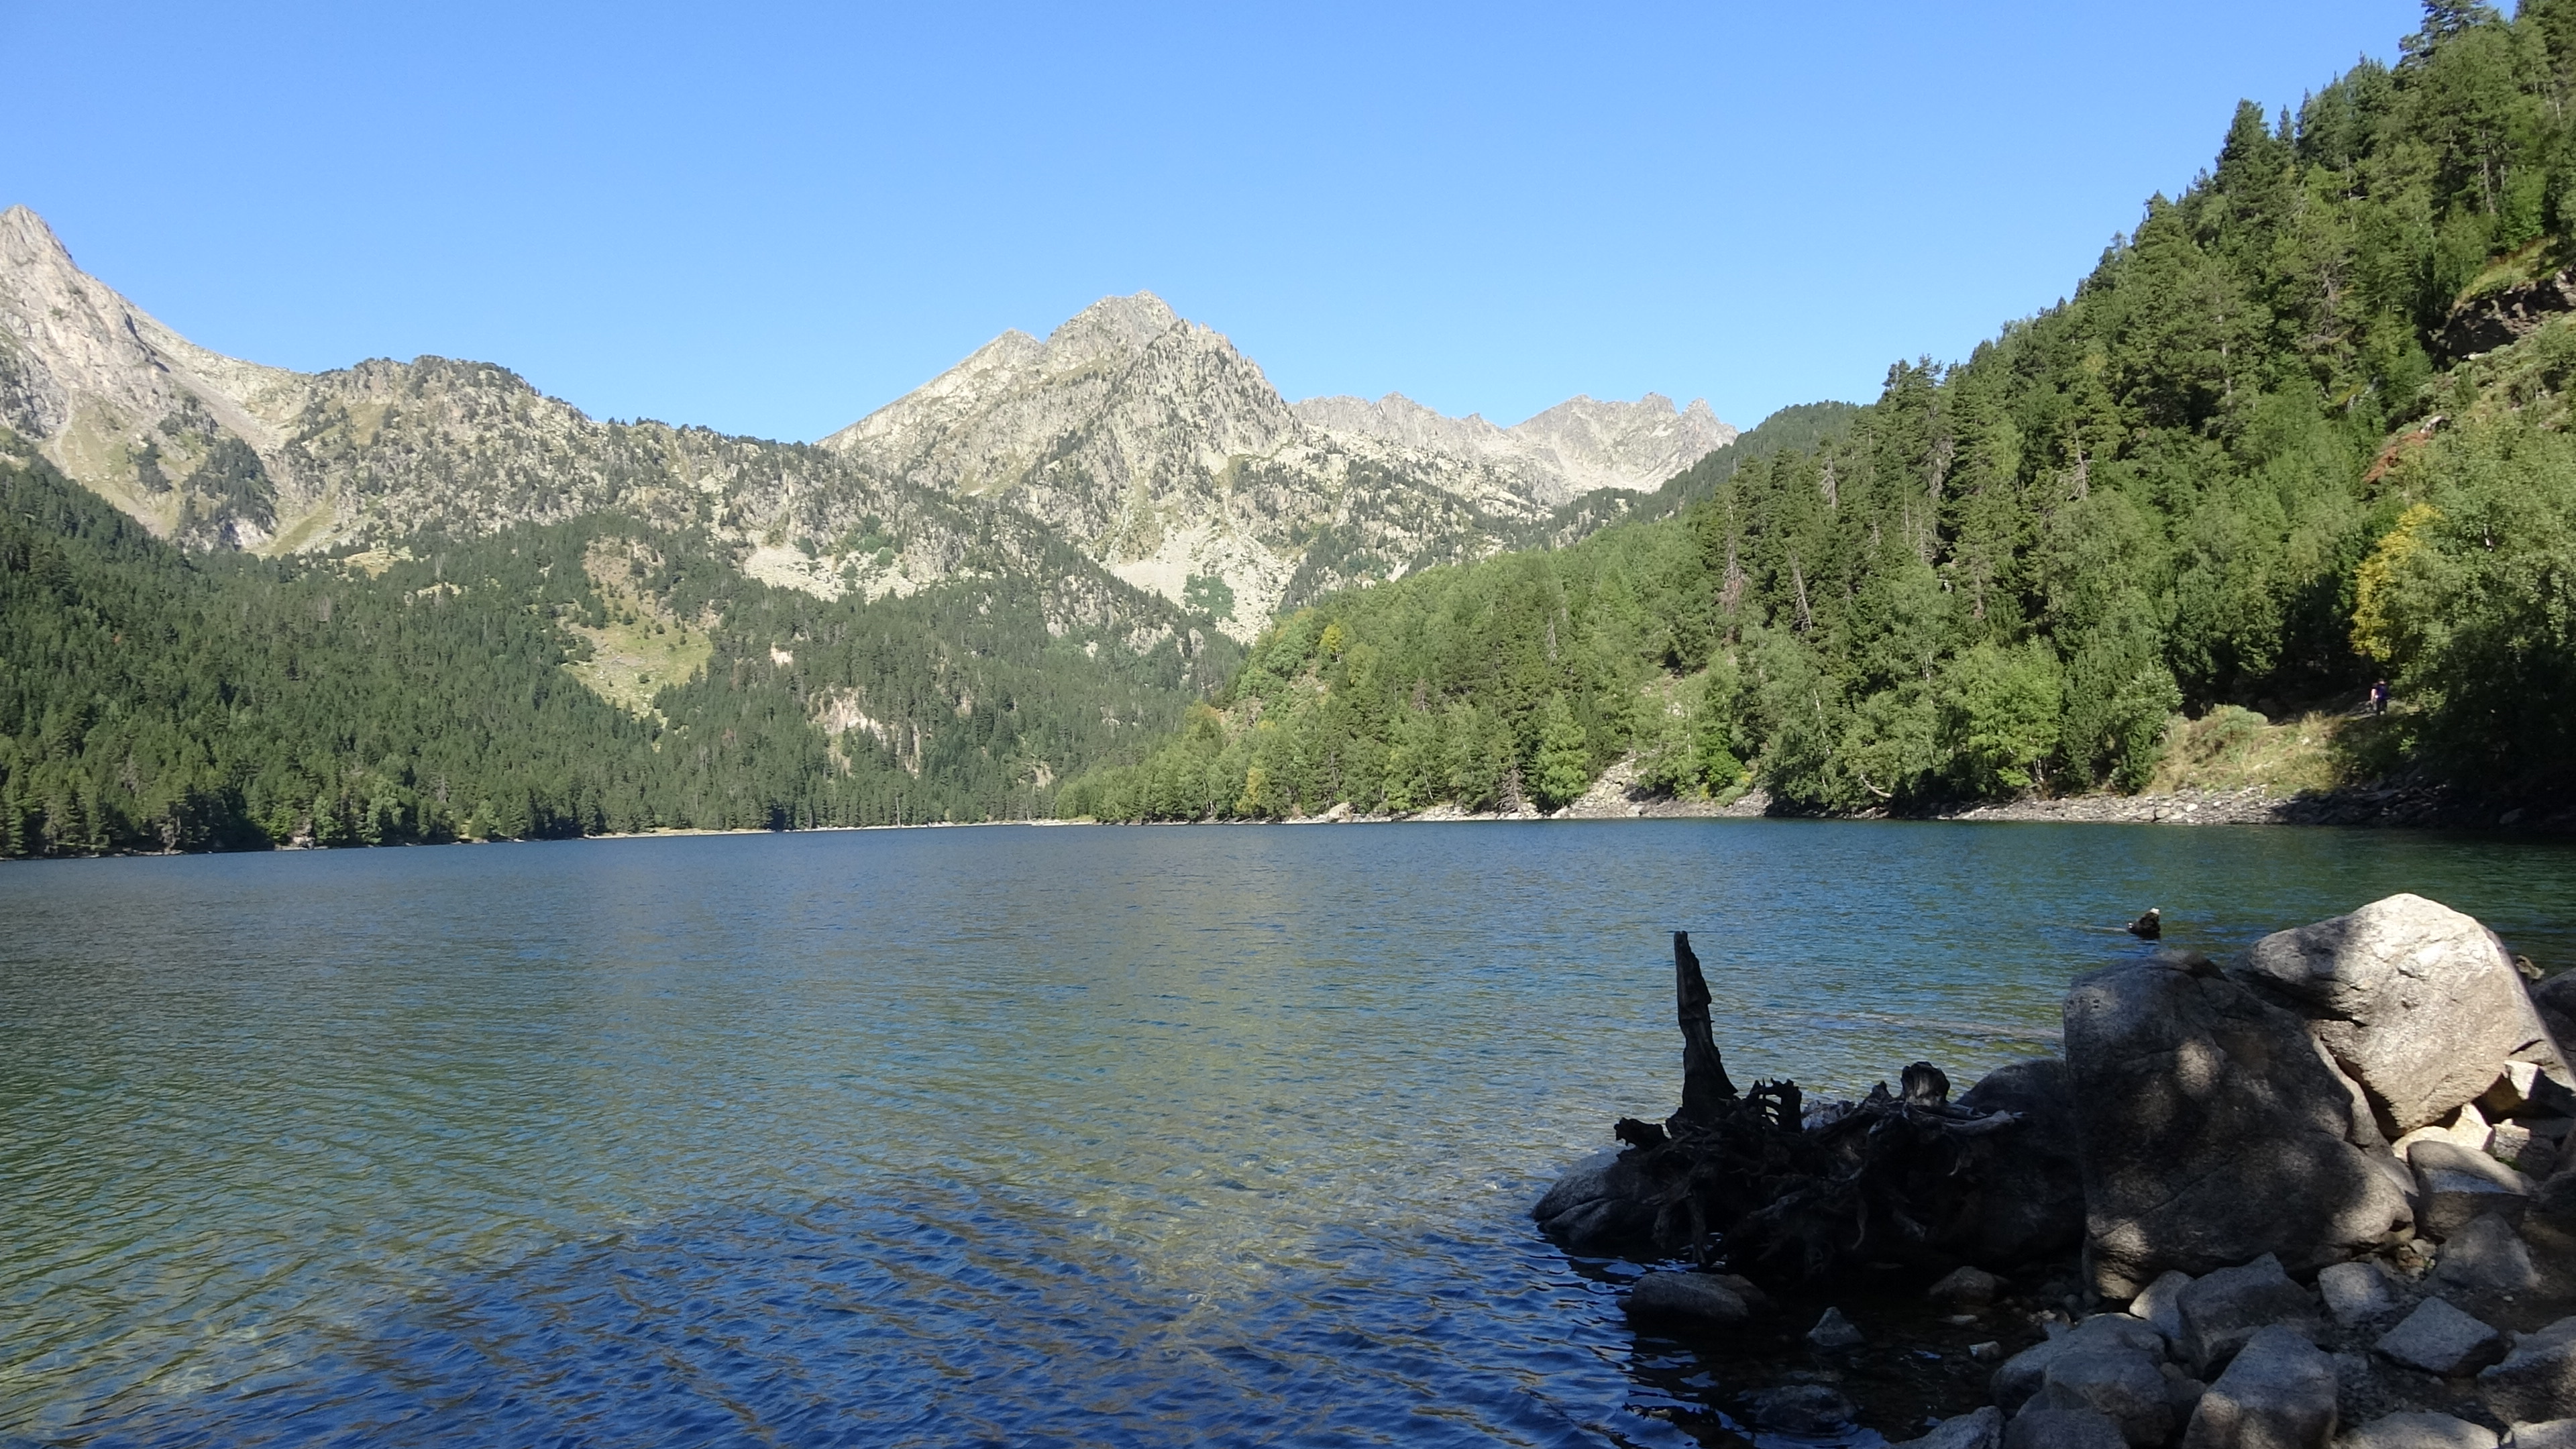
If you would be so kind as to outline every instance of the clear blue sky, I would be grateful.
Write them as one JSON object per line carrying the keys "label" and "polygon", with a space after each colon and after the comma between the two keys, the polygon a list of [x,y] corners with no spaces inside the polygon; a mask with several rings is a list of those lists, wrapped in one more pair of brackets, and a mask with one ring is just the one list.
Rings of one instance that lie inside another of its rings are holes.
{"label": "clear blue sky", "polygon": [[425,352],[498,361],[598,416],[653,417],[781,438],[816,438],[912,388],[1006,327],[1042,333],[1099,295],[1147,288],[1236,341],[1289,397],[1399,390],[1443,410],[1512,421],[1567,396],[1702,395],[1734,422],[1820,396],[1867,400],[1897,357],[1958,358],[2001,323],[2059,299],[2156,190],[2178,190],[2211,160],[2238,98],[2290,105],[2366,53],[2389,58],[2420,12],[2414,0],[1618,5],[994,5],[319,3],[0,0],[10,90],[0,198],[39,209],[88,269],[206,346],[302,370]]}

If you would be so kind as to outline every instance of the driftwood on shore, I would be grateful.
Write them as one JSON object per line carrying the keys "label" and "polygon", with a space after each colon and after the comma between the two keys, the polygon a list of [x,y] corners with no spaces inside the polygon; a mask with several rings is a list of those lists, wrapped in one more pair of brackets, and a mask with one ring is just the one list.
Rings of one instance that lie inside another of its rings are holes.
{"label": "driftwood on shore", "polygon": [[1907,1067],[1894,1093],[1883,1082],[1861,1101],[1808,1108],[1795,1081],[1759,1081],[1741,1092],[1727,1074],[1715,1037],[1710,990],[1686,932],[1674,936],[1675,993],[1685,1053],[1681,1108],[1661,1124],[1622,1118],[1615,1132],[1628,1149],[1605,1172],[1627,1211],[1612,1226],[1655,1250],[1779,1281],[1810,1281],[1849,1273],[1939,1267],[1962,1259],[1996,1218],[1999,1148],[2024,1133],[2026,1113],[1973,1102],[1952,1103],[1947,1076],[1928,1062]]}

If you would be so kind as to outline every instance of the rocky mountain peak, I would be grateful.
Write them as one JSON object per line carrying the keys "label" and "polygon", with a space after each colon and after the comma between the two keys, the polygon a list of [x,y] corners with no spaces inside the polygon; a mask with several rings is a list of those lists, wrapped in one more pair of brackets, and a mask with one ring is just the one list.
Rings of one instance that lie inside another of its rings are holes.
{"label": "rocky mountain peak", "polygon": [[1185,602],[1216,601],[1223,627],[1248,639],[1283,605],[1345,582],[1398,575],[1422,561],[1495,547],[1499,533],[1599,486],[1650,490],[1736,435],[1700,402],[1685,414],[1659,394],[1631,404],[1577,398],[1510,430],[1476,416],[1452,419],[1395,392],[1375,401],[1323,397],[1289,407],[1255,365],[1215,331],[1180,318],[1155,294],[1102,298],[1037,342],[1007,332],[928,384],[823,440],[822,446],[903,481],[960,493],[1002,496],[1051,525],[1128,582]]}
{"label": "rocky mountain peak", "polygon": [[1294,404],[1296,414],[1308,424],[1344,436],[1377,438],[1405,447],[1433,449],[1466,458],[1489,458],[1508,451],[1503,430],[1477,414],[1454,419],[1394,391],[1373,402],[1350,396],[1318,397]]}
{"label": "rocky mountain peak", "polygon": [[300,375],[241,361],[195,345],[78,268],[58,236],[34,211],[20,204],[0,213],[0,423],[33,441],[54,464],[165,534],[192,534],[201,542],[257,547],[273,536],[275,481],[286,426],[304,399]]}
{"label": "rocky mountain peak", "polygon": [[1600,401],[1580,395],[1505,429],[1476,414],[1452,418],[1394,392],[1373,403],[1350,397],[1315,398],[1294,405],[1297,415],[1312,426],[1343,436],[1376,438],[1408,447],[1440,451],[1514,472],[1534,499],[1553,505],[1599,487],[1647,491],[1736,438],[1738,430],[1718,420],[1703,399],[1678,412],[1671,399],[1651,391],[1637,402]]}
{"label": "rocky mountain peak", "polygon": [[[33,441],[66,473],[165,535],[200,546],[298,550],[440,526],[470,531],[625,506],[666,522],[717,517],[728,535],[760,540],[744,569],[815,589],[919,587],[957,563],[964,517],[1010,518],[1071,544],[1126,583],[1208,611],[1225,630],[1249,639],[1280,609],[1337,587],[1494,550],[1582,490],[1607,484],[1648,489],[1734,436],[1702,403],[1572,401],[1508,430],[1477,416],[1449,418],[1404,396],[1318,399],[1293,407],[1221,333],[1185,320],[1151,291],[1100,299],[1045,335],[1007,330],[927,384],[821,441],[821,454],[769,455],[745,439],[601,425],[496,367],[426,358],[307,375],[243,362],[194,345],[82,271],[34,211],[0,211],[0,424]],[[883,544],[856,545],[896,523],[914,545],[895,578]],[[961,495],[989,501],[960,512]]]}
{"label": "rocky mountain peak", "polygon": [[1650,391],[1636,402],[1602,401],[1578,395],[1505,430],[1517,448],[1555,473],[1573,494],[1606,487],[1648,490],[1737,438],[1739,430],[1719,420],[1703,399],[1694,399],[1687,409],[1677,410],[1671,398]]}
{"label": "rocky mountain peak", "polygon": [[12,278],[41,268],[76,275],[78,270],[65,246],[37,213],[22,203],[0,210],[0,264]]}
{"label": "rocky mountain peak", "polygon": [[1055,329],[1046,340],[1045,352],[1050,371],[1071,371],[1106,360],[1129,360],[1142,353],[1154,340],[1183,323],[1167,304],[1149,291],[1100,299]]}

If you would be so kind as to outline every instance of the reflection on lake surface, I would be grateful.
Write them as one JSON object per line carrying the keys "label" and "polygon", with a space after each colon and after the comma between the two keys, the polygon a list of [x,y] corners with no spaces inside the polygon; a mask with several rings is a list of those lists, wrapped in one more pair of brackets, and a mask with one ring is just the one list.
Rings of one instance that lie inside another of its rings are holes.
{"label": "reflection on lake surface", "polygon": [[1708,967],[1730,1071],[1849,1094],[1923,1056],[1957,1076],[2051,1047],[2067,979],[2139,946],[2108,928],[2159,904],[2172,942],[2215,951],[2406,888],[2475,913],[2545,965],[2576,961],[2576,856],[2560,845],[2419,834],[2170,827],[1641,821],[1328,828],[1004,828],[48,863],[0,871],[0,1443],[1679,1443],[1680,1431],[1644,1412],[1678,1391],[1617,1313],[1613,1288],[1538,1241],[1523,1212],[1558,1165],[1606,1146],[1613,1117],[1669,1112],[1678,1080],[1666,930],[1688,928]]}

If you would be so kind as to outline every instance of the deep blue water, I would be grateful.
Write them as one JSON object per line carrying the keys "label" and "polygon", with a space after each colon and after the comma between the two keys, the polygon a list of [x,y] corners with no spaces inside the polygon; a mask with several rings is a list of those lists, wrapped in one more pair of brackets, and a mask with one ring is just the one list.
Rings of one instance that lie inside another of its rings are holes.
{"label": "deep blue water", "polygon": [[22,1444],[1660,1444],[1686,1442],[1649,1409],[1729,1390],[1624,1325],[1611,1272],[1573,1266],[1532,1232],[1524,1210],[1559,1165],[1605,1146],[1614,1117],[1669,1112],[1678,1084],[1667,931],[1693,931],[1736,1080],[1792,1074],[1816,1095],[1852,1093],[1924,1056],[1964,1083],[1989,1064],[2052,1049],[2064,983],[2137,945],[2108,927],[2160,904],[2173,941],[2214,951],[2405,888],[2474,912],[2544,964],[2576,963],[2576,851],[2503,839],[2258,828],[1630,821],[1376,827],[1002,828],[45,863],[0,867],[0,1441]]}

